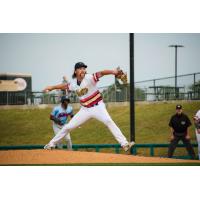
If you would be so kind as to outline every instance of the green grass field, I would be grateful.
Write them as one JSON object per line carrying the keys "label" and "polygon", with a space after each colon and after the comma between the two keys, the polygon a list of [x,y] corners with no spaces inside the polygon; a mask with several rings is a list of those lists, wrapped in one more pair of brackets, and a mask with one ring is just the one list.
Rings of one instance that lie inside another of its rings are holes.
{"label": "green grass field", "polygon": [[[0,145],[18,145],[41,144],[45,144],[53,137],[52,123],[49,119],[49,115],[52,109],[32,109],[28,110],[16,109],[0,110]],[[168,143],[169,137],[169,129],[168,124],[170,117],[175,111],[175,106],[178,102],[174,103],[143,104],[136,104],[136,143]],[[116,143],[112,135],[104,125],[97,121],[92,119],[77,129],[71,132],[72,140],[74,144],[103,144]],[[120,107],[113,107],[108,109],[113,119],[120,128],[126,137],[129,138],[130,133],[129,106],[122,106]],[[184,102],[182,103],[185,113],[189,116],[192,122],[192,117],[200,107],[200,102]],[[165,149],[156,149],[156,155],[166,156],[167,150]],[[175,155],[186,155],[186,150],[184,149],[177,149]],[[194,131],[194,125],[190,129],[192,142],[196,142]],[[145,155],[149,155],[149,149],[141,149],[138,154]]]}

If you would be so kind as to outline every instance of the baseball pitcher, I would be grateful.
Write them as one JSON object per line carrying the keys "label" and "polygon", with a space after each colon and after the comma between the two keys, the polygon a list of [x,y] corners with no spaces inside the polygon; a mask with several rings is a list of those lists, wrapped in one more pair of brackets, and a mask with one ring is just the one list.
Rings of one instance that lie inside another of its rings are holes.
{"label": "baseball pitcher", "polygon": [[94,118],[100,121],[106,125],[111,132],[114,137],[126,152],[136,143],[132,142],[128,142],[124,135],[111,118],[107,111],[100,92],[98,89],[97,84],[100,78],[106,75],[113,75],[127,84],[127,75],[119,68],[112,70],[105,70],[92,74],[87,74],[86,70],[87,66],[81,62],[76,63],[74,68],[74,72],[72,76],[73,80],[67,84],[62,84],[53,86],[49,86],[44,89],[45,92],[51,91],[57,89],[66,89],[69,91],[75,91],[78,96],[80,101],[81,107],[78,113],[76,113],[69,123],[65,125],[53,139],[46,145],[45,145],[44,149],[51,149],[55,147],[55,145],[59,143],[65,136],[69,134],[69,131],[78,127],[89,119]]}

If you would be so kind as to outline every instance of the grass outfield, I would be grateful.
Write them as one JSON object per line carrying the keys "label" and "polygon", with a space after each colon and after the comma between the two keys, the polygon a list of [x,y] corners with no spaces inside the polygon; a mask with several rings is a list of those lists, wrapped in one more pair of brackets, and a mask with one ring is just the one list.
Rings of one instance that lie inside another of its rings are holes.
{"label": "grass outfield", "polygon": [[[52,109],[47,109],[34,109],[26,110],[18,109],[0,110],[0,145],[18,145],[41,144],[45,144],[53,137],[52,124],[49,119],[49,115]],[[170,117],[175,111],[175,106],[178,102],[174,103],[143,104],[136,104],[136,143],[168,143],[169,135],[169,129],[168,124]],[[97,121],[92,119],[83,125],[79,129],[73,130],[71,136],[74,144],[103,144],[116,143],[112,135],[104,125]],[[108,109],[113,119],[120,128],[126,137],[129,138],[130,123],[129,118],[129,106],[122,106],[120,107],[113,107]],[[186,112],[192,121],[192,117],[199,108],[200,110],[200,102],[182,102],[185,114]],[[156,151],[156,155],[165,156],[166,154],[166,149],[160,149]],[[196,142],[194,131],[194,125],[190,129],[192,142]],[[185,149],[177,149],[175,155],[186,155]],[[149,155],[149,150],[145,149],[141,149],[138,153],[142,155]],[[195,149],[196,153],[197,149]]]}

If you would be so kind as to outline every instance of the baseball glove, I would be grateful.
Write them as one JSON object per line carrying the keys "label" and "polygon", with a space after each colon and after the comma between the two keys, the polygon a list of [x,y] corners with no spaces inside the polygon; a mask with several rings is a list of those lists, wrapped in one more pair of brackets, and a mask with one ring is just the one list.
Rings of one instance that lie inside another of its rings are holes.
{"label": "baseball glove", "polygon": [[127,84],[127,74],[122,71],[124,70],[120,69],[120,67],[117,68],[118,74],[117,73],[116,78],[122,81],[124,83],[122,84]]}
{"label": "baseball glove", "polygon": [[61,125],[63,125],[60,119],[59,119],[55,117],[53,120],[56,124]]}

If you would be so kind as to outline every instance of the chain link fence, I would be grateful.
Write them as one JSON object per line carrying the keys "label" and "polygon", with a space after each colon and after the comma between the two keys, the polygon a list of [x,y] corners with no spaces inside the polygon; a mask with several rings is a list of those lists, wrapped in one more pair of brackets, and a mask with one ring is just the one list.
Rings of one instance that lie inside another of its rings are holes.
{"label": "chain link fence", "polygon": [[[175,87],[175,77],[168,77],[149,80],[143,81],[135,82],[135,101],[156,101],[179,100],[200,100],[200,71],[199,73],[189,74],[177,76],[177,82],[179,86]],[[60,98],[63,94],[63,91],[56,91],[51,93],[35,92],[0,92],[0,105],[25,105],[25,104],[29,105],[50,104],[56,104],[60,102]],[[115,81],[115,84],[108,86],[99,88],[105,102],[124,102],[129,101],[130,97],[130,89],[129,85],[122,85],[117,81]],[[68,94],[72,103],[78,103],[79,101],[77,96],[75,92],[72,92]]]}
{"label": "chain link fence", "polygon": [[161,101],[166,100],[164,101],[171,100],[199,100],[200,98],[200,73],[195,73],[193,74],[188,74],[177,76],[177,87],[175,87],[175,81],[176,77],[167,77],[149,80],[136,82],[135,85],[136,90],[139,90],[141,94],[142,93],[144,94],[144,98],[142,97],[141,99],[141,95],[137,96],[137,94],[135,100],[156,101]]}

